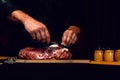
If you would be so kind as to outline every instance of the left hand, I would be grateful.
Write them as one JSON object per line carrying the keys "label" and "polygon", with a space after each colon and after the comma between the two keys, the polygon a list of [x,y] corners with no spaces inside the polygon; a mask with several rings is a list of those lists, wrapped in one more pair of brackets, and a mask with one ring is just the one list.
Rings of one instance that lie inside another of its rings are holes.
{"label": "left hand", "polygon": [[72,30],[71,29],[67,29],[63,34],[62,39],[62,43],[61,44],[65,46],[70,46],[70,45],[75,43],[76,42],[78,38],[77,39],[77,34]]}

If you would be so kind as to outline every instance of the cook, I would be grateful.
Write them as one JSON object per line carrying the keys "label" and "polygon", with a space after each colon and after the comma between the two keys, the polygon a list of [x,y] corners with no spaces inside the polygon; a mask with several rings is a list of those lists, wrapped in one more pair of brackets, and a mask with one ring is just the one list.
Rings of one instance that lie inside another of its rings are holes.
{"label": "cook", "polygon": [[[71,45],[75,44],[76,40],[77,41],[80,30],[79,24],[77,22],[76,17],[72,14],[75,13],[76,13],[74,8],[74,0],[70,5],[67,1],[67,5],[66,2],[63,0],[34,0],[36,1],[30,0],[0,0],[0,16],[2,20],[7,21],[5,22],[9,24],[4,24],[7,25],[10,33],[10,34],[7,35],[13,36],[8,38],[9,42],[13,42],[11,43],[9,43],[8,49],[9,53],[15,53],[20,49],[26,46],[30,46],[33,45],[31,41],[34,40],[34,41],[38,41],[41,45],[46,43],[48,44],[52,41],[58,42],[59,43],[63,45],[68,47]],[[15,50],[16,48],[16,52]],[[25,31],[27,32],[24,32]]]}

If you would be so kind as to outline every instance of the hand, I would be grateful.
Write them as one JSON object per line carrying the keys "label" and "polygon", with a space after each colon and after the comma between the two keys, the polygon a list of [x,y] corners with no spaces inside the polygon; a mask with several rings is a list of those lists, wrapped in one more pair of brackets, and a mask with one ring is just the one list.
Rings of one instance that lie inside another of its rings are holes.
{"label": "hand", "polygon": [[63,34],[62,39],[62,43],[61,44],[65,46],[70,46],[71,44],[75,44],[75,42],[76,42],[78,38],[77,37],[80,32],[80,29],[76,26],[70,26]]}
{"label": "hand", "polygon": [[28,18],[30,19],[27,19],[24,23],[25,28],[29,33],[34,40],[36,40],[49,43],[50,41],[50,34],[47,28],[43,23],[36,20],[32,18]]}
{"label": "hand", "polygon": [[20,10],[16,10],[14,11],[7,17],[13,21],[19,22],[23,24],[26,30],[27,32],[28,30],[28,32],[34,40],[36,40],[49,43],[50,41],[50,34],[47,28],[43,23],[36,20],[27,14]]}
{"label": "hand", "polygon": [[66,30],[63,34],[62,41],[62,45],[66,46],[70,46],[70,45],[75,43],[77,41],[77,37],[76,33],[71,30]]}

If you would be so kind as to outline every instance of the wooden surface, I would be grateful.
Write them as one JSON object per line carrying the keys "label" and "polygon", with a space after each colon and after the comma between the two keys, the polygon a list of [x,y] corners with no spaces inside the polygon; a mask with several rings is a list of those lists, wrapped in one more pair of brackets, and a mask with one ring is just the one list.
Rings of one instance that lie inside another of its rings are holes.
{"label": "wooden surface", "polygon": [[[81,60],[31,60],[21,59],[17,59],[16,58],[15,63],[85,63],[90,64],[103,65],[116,65],[120,66],[120,62],[118,61],[119,62],[116,61],[112,62],[100,61],[96,62],[98,61],[89,60],[85,60],[87,59],[83,60],[79,59]],[[0,61],[5,60],[6,60],[11,57],[5,56],[0,56]],[[0,65],[2,64],[4,63],[0,63]]]}
{"label": "wooden surface", "polygon": [[[15,60],[15,63],[90,63],[90,60],[26,60],[26,59],[17,59]],[[7,56],[0,56],[0,60],[6,60],[13,57],[7,57]],[[14,58],[14,57],[13,58]]]}
{"label": "wooden surface", "polygon": [[8,56],[0,56],[0,60],[8,59]]}
{"label": "wooden surface", "polygon": [[28,60],[18,59],[17,58],[16,63],[88,63],[89,65],[90,61],[91,60]]}
{"label": "wooden surface", "polygon": [[90,64],[94,64],[101,65],[119,65],[120,67],[120,62],[115,61],[113,62],[100,61],[90,61]]}

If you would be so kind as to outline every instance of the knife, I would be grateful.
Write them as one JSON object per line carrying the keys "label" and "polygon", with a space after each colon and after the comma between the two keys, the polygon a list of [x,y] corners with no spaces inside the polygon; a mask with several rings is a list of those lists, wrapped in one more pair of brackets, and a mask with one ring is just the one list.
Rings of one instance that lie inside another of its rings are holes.
{"label": "knife", "polygon": [[70,48],[66,46],[61,43],[60,45],[58,42],[52,41],[51,42],[49,45],[56,44],[62,48]]}

